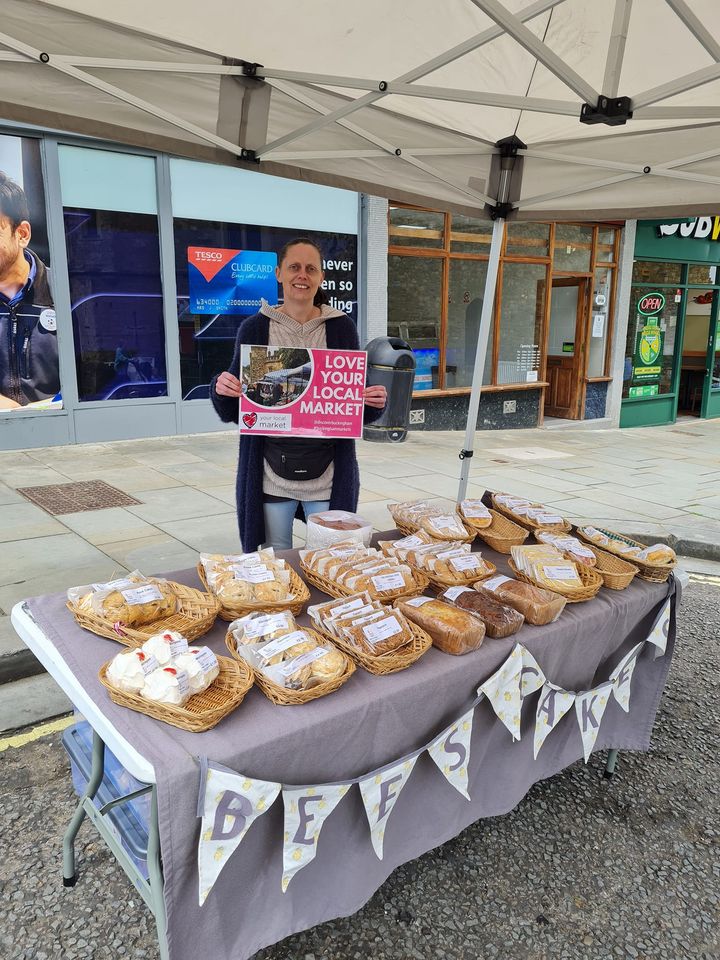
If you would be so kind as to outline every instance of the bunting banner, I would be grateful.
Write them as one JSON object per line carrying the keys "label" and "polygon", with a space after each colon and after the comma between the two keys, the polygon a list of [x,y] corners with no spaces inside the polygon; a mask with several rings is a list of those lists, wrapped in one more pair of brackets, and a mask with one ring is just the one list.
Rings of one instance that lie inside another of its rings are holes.
{"label": "bunting banner", "polygon": [[483,694],[489,699],[498,718],[512,734],[513,740],[520,740],[521,691],[520,687],[523,664],[523,647],[517,643],[512,652],[501,668],[479,687],[477,695]]}
{"label": "bunting banner", "polygon": [[655,646],[654,660],[665,654],[669,632],[671,612],[671,602],[669,598],[665,604],[661,613],[647,638],[647,642]]}
{"label": "bunting banner", "polygon": [[537,705],[534,741],[534,759],[537,759],[538,753],[549,734],[573,705],[575,701],[575,694],[564,690],[546,681],[543,686]]}
{"label": "bunting banner", "polygon": [[415,755],[360,781],[359,785],[371,832],[371,839],[376,854],[382,861],[385,830],[390,814],[403,788],[414,768],[417,759]]}
{"label": "bunting banner", "polygon": [[313,860],[316,854],[318,840],[323,824],[350,787],[349,783],[313,787],[283,788],[284,818],[284,836],[282,888],[285,893],[293,876],[301,869]]}
{"label": "bunting banner", "polygon": [[218,765],[205,767],[201,785],[201,807],[199,812],[202,817],[198,855],[199,877],[199,905],[203,905],[220,873],[254,821],[271,807],[281,789],[281,784],[242,776]]}
{"label": "bunting banner", "polygon": [[448,728],[426,748],[432,759],[451,785],[463,796],[469,801],[471,799],[468,790],[468,769],[470,753],[470,743],[472,732],[472,726],[475,708],[474,707]]}
{"label": "bunting banner", "polygon": [[644,642],[640,642],[627,654],[614,670],[610,678],[612,682],[612,693],[619,706],[627,713],[629,713],[631,681],[638,657],[644,646]]}
{"label": "bunting banner", "polygon": [[598,735],[601,721],[609,700],[612,684],[608,681],[592,690],[577,694],[575,698],[575,709],[583,744],[584,759],[587,764]]}
{"label": "bunting banner", "polygon": [[198,850],[199,902],[202,906],[224,867],[254,821],[271,807],[282,789],[284,808],[284,828],[282,890],[286,892],[293,877],[316,857],[319,836],[325,822],[351,788],[358,784],[369,824],[372,844],[377,857],[383,860],[384,840],[390,815],[421,754],[426,752],[446,779],[467,801],[471,800],[469,774],[470,751],[476,707],[485,696],[489,700],[498,719],[511,734],[513,741],[520,739],[523,701],[539,691],[535,713],[533,753],[535,760],[548,737],[574,705],[586,764],[591,756],[609,700],[613,697],[623,711],[629,713],[632,679],[645,643],[653,645],[655,660],[666,653],[672,606],[667,600],[646,639],[636,644],[614,667],[608,679],[587,691],[567,691],[549,680],[532,654],[518,642],[500,668],[477,689],[477,697],[460,717],[412,754],[350,781],[300,787],[252,778],[202,758],[198,810],[202,819]]}

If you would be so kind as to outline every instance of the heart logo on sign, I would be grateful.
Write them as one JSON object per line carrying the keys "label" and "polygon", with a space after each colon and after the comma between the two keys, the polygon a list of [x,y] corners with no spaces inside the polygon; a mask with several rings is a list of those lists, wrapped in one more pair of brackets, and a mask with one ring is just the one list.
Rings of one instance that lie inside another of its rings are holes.
{"label": "heart logo on sign", "polygon": [[252,412],[243,415],[242,420],[246,427],[251,428],[254,426],[257,421],[258,417],[256,412]]}

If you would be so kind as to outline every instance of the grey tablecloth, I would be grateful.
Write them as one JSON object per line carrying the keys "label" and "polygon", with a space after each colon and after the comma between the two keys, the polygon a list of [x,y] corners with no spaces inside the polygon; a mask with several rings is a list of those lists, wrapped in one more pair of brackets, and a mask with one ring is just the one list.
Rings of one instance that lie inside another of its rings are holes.
{"label": "grey tablecloth", "polygon": [[[397,866],[452,838],[476,819],[501,814],[513,808],[535,782],[554,774],[583,755],[574,710],[565,716],[533,761],[531,742],[537,693],[524,703],[522,740],[515,743],[484,700],[477,709],[469,770],[470,803],[450,786],[427,755],[421,756],[390,817],[382,862],[374,854],[359,791],[353,787],[324,825],[316,859],[293,880],[287,893],[281,893],[283,818],[281,798],[257,821],[229,861],[203,908],[198,907],[196,854],[200,827],[196,815],[200,754],[248,776],[298,785],[338,781],[363,775],[421,746],[469,707],[479,683],[495,672],[519,640],[535,657],[549,680],[568,690],[583,690],[607,678],[611,669],[632,646],[645,638],[667,597],[676,595],[673,578],[665,585],[636,582],[622,593],[603,589],[592,602],[569,605],[556,623],[539,629],[526,624],[516,636],[505,640],[487,640],[479,651],[457,659],[432,649],[406,672],[375,678],[360,669],[343,688],[327,697],[302,706],[275,707],[255,688],[236,712],[206,734],[189,734],[113,704],[96,677],[99,667],[119,650],[117,645],[78,628],[64,607],[64,596],[52,595],[28,601],[34,618],[91,695],[95,698],[120,733],[155,766],[171,960],[193,960],[200,955],[219,960],[245,960],[258,950],[300,930],[359,909]],[[654,660],[646,647],[633,676],[630,714],[626,714],[610,699],[595,748],[646,749],[674,647],[675,617],[673,613],[666,657]],[[219,621],[205,640],[218,652],[224,652],[225,624]],[[200,586],[194,570],[169,575],[189,585]],[[483,551],[506,573],[505,558]]]}

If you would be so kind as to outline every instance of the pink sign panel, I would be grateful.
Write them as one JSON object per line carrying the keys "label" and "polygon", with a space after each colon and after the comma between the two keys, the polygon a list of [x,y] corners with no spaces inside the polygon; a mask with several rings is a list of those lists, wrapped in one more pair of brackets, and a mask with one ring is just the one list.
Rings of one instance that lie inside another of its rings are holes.
{"label": "pink sign panel", "polygon": [[366,377],[367,354],[363,351],[347,351],[242,345],[240,377],[243,392],[240,401],[239,427],[241,432],[261,435],[353,439],[361,438],[363,425],[363,399]]}

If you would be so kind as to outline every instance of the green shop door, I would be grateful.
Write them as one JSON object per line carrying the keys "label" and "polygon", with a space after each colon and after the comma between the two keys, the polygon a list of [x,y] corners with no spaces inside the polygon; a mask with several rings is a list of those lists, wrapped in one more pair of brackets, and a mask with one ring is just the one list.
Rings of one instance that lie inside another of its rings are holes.
{"label": "green shop door", "polygon": [[717,289],[714,293],[709,329],[708,344],[706,363],[706,370],[700,415],[704,418],[713,418],[720,417],[720,322],[719,309],[720,297]]}

